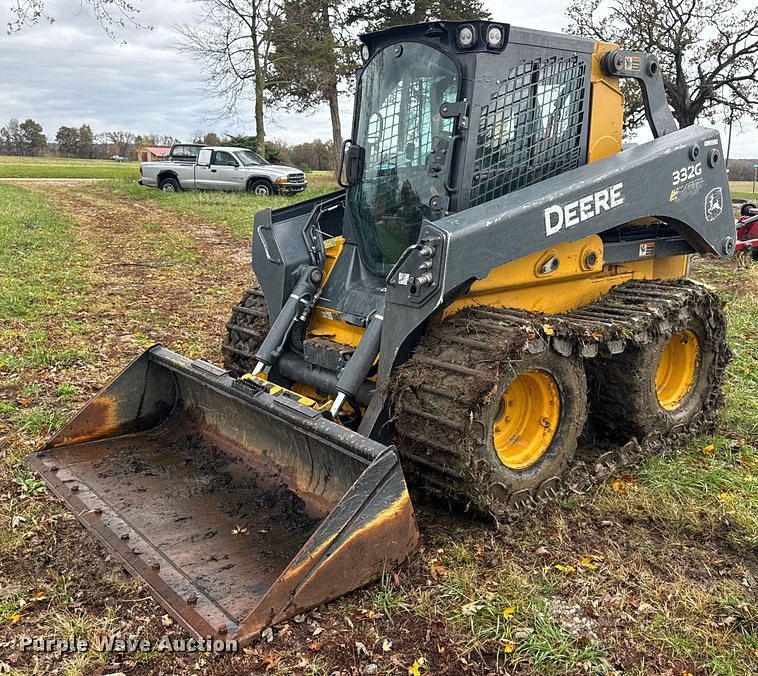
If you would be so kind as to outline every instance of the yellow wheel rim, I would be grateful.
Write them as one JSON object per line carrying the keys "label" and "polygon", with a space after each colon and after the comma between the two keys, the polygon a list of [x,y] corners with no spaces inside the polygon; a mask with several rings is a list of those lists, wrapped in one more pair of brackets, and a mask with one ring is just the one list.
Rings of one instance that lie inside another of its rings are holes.
{"label": "yellow wheel rim", "polygon": [[493,425],[493,442],[500,461],[507,467],[517,470],[525,469],[539,460],[549,447],[556,432],[560,417],[560,393],[556,382],[547,372],[537,370],[522,373],[511,383],[504,394]]}
{"label": "yellow wheel rim", "polygon": [[655,378],[656,395],[660,404],[664,409],[673,410],[677,408],[691,389],[694,382],[698,364],[699,346],[696,335],[692,331],[684,330],[674,335],[665,345],[659,360]]}

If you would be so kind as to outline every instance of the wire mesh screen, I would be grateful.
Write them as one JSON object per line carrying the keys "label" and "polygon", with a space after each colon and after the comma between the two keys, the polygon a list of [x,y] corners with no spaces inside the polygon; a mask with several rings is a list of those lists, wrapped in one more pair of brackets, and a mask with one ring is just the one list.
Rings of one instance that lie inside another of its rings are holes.
{"label": "wire mesh screen", "polygon": [[522,63],[512,69],[497,91],[492,94],[490,103],[481,109],[471,195],[471,205],[480,204],[577,167],[583,159],[581,143],[584,114],[586,64],[577,57],[567,59],[553,58]]}

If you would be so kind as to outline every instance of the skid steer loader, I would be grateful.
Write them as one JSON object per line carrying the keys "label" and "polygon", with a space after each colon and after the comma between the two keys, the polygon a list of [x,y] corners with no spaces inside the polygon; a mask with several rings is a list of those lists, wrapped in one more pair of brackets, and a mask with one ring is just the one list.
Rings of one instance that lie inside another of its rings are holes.
{"label": "skid steer loader", "polygon": [[[728,184],[718,132],[695,126],[679,130],[671,114],[655,56],[583,38],[533,31],[492,21],[432,22],[364,35],[351,140],[344,142],[341,190],[255,217],[252,256],[256,283],[233,309],[223,346],[226,371],[155,346],[136,359],[29,460],[50,486],[192,634],[250,641],[266,627],[368,583],[412,552],[419,538],[404,476],[435,494],[459,501],[499,520],[508,519],[561,489],[598,446],[587,443],[589,427],[611,455],[705,427],[714,421],[728,356],[721,302],[710,290],[686,279],[689,254],[731,256],[736,242]],[[623,150],[621,77],[637,80],[653,139]]]}

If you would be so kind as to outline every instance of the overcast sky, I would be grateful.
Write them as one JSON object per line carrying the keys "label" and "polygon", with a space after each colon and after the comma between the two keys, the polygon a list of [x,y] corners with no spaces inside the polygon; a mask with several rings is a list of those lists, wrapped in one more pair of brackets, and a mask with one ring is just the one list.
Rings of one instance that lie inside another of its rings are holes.
{"label": "overcast sky", "polygon": [[[141,21],[153,30],[124,29],[118,32],[120,43],[107,37],[86,7],[82,9],[79,0],[48,0],[49,11],[56,21],[25,29],[20,35],[8,36],[0,32],[0,69],[3,86],[0,101],[0,125],[12,117],[37,119],[52,139],[59,126],[89,123],[95,132],[124,128],[140,133],[165,134],[187,140],[200,130],[253,133],[252,114],[234,122],[214,119],[216,105],[204,93],[202,75],[189,57],[176,51],[177,37],[174,25],[200,22],[199,6],[189,0],[147,0],[142,2]],[[555,31],[561,30],[568,23],[563,13],[566,1],[533,0],[513,3],[502,0],[487,0],[494,18],[517,25]],[[267,136],[295,143],[331,136],[328,112],[324,109],[310,116],[289,114],[281,110],[272,110],[268,116]],[[758,132],[755,125],[745,123],[743,130],[734,127],[731,157],[758,158]],[[345,128],[349,127],[351,111],[349,101],[345,101],[342,114]],[[7,16],[0,10],[1,23],[7,23]],[[9,6],[9,0],[0,0],[0,6]]]}

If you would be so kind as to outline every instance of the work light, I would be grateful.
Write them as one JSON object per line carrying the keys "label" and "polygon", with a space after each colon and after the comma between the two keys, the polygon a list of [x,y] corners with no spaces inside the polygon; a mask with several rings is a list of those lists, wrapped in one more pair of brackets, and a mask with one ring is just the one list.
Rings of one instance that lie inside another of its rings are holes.
{"label": "work light", "polygon": [[475,32],[472,25],[466,24],[459,28],[457,37],[458,45],[463,48],[469,48],[474,45],[475,37]]}
{"label": "work light", "polygon": [[500,47],[502,43],[503,39],[503,30],[501,26],[495,25],[490,25],[488,28],[486,37],[488,45],[493,48]]}

